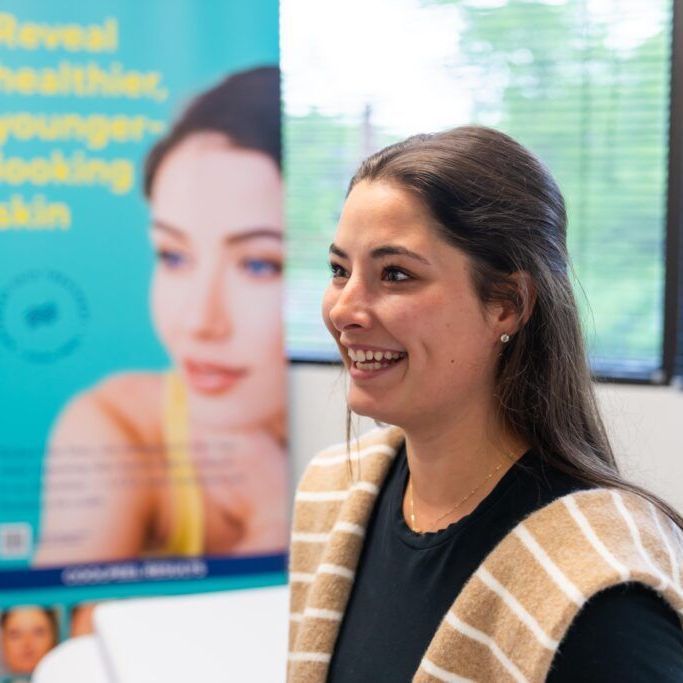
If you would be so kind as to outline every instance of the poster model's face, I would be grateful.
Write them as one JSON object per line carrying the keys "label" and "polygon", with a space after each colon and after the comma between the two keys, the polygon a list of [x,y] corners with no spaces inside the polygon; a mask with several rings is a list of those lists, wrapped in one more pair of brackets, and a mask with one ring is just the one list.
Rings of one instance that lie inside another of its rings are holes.
{"label": "poster model's face", "polygon": [[280,172],[271,158],[260,152],[237,148],[217,133],[195,133],[186,138],[163,159],[155,177],[151,199],[152,238],[157,258],[152,290],[152,309],[154,322],[161,339],[188,386],[191,420],[209,429],[250,427],[273,419],[284,409],[284,364],[281,322],[283,242],[282,190]]}
{"label": "poster model's face", "polygon": [[7,617],[2,629],[2,642],[3,658],[6,666],[12,673],[23,674],[28,674],[32,672],[40,660],[55,644],[55,635],[53,627],[46,613],[40,608],[27,607],[14,609]]}

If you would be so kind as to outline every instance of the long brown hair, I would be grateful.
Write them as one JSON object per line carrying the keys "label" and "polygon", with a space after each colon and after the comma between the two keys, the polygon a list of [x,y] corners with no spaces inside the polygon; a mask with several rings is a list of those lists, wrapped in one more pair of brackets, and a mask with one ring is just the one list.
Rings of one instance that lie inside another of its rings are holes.
{"label": "long brown hair", "polygon": [[158,169],[166,155],[186,138],[194,133],[215,132],[223,135],[238,147],[263,152],[273,160],[280,169],[281,164],[280,73],[278,67],[266,66],[239,72],[232,74],[210,89],[197,95],[188,105],[166,135],[157,141],[145,159],[143,185],[145,196],[149,198]]}
{"label": "long brown hair", "polygon": [[[497,370],[496,394],[502,417],[510,427],[523,437],[544,461],[590,485],[632,491],[648,499],[683,529],[683,518],[672,507],[647,490],[622,479],[596,401],[571,280],[566,238],[567,217],[563,196],[549,171],[535,156],[510,137],[487,127],[465,126],[434,134],[414,136],[381,150],[364,161],[350,182],[349,191],[360,181],[387,181],[417,196],[436,219],[442,238],[469,255],[473,284],[482,304],[504,300],[513,303],[522,319],[531,311],[527,321],[505,346]],[[526,278],[510,277],[519,273],[529,274],[533,286],[525,286]]]}

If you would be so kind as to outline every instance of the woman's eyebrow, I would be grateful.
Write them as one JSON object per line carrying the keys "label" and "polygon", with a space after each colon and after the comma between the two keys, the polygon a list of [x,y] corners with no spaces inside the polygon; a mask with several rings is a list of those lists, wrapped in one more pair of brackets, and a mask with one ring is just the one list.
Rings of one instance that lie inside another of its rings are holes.
{"label": "woman's eyebrow", "polygon": [[275,239],[281,242],[283,239],[283,231],[274,228],[264,227],[254,227],[228,235],[224,238],[224,242],[229,245],[233,245],[248,240],[262,238],[270,238]]}
{"label": "woman's eyebrow", "polygon": [[[280,241],[284,240],[282,231],[274,228],[264,227],[255,227],[241,230],[237,232],[226,235],[224,241],[227,245],[232,245],[252,239],[265,238],[271,238]],[[152,229],[162,231],[170,234],[178,239],[187,240],[189,236],[187,232],[166,222],[154,219],[152,223]]]}
{"label": "woman's eyebrow", "polygon": [[168,233],[177,238],[185,240],[187,237],[186,233],[183,230],[163,221],[157,219],[153,219],[151,227],[152,230],[159,230]]}
{"label": "woman's eyebrow", "polygon": [[329,253],[337,256],[340,258],[348,259],[348,255],[342,250],[333,243],[332,243],[329,248]]}
{"label": "woman's eyebrow", "polygon": [[[375,259],[387,256],[398,255],[409,257],[419,261],[427,265],[432,265],[425,257],[405,247],[396,245],[382,245],[371,250],[370,256]],[[333,254],[341,258],[348,259],[348,255],[333,243],[329,247],[329,253]]]}

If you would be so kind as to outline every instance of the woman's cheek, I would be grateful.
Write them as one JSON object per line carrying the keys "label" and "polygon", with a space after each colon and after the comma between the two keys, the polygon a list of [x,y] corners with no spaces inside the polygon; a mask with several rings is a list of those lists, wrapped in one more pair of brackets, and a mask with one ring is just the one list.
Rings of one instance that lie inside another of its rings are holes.
{"label": "woman's cheek", "polygon": [[330,311],[334,305],[335,297],[334,291],[329,284],[323,295],[321,310],[324,323],[328,331],[334,336],[336,336],[336,330],[330,318]]}
{"label": "woman's cheek", "polygon": [[226,292],[226,296],[230,296],[233,302],[235,332],[241,336],[248,337],[254,345],[261,347],[272,347],[273,343],[280,344],[283,337],[283,288],[281,279],[270,282],[252,283],[250,287],[243,287],[236,291]]}
{"label": "woman's cheek", "polygon": [[178,305],[180,293],[177,284],[168,281],[164,274],[157,271],[153,279],[151,297],[152,321],[155,329],[161,341],[171,356],[174,356],[180,335],[178,327],[178,319],[181,309]]}

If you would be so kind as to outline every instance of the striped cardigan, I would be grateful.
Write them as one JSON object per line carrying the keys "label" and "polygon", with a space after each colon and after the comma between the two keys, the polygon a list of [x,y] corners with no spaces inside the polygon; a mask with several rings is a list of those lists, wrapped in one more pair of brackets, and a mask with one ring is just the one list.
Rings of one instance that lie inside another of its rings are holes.
{"label": "striped cardigan", "polygon": [[[555,653],[576,614],[593,594],[614,585],[635,580],[653,588],[676,610],[683,622],[683,533],[649,502],[634,494],[611,489],[592,489],[561,497],[522,521],[501,541],[467,582],[438,627],[413,679],[414,683],[470,681],[544,681]],[[319,453],[309,464],[296,493],[290,560],[290,647],[288,667],[288,683],[323,683],[357,568],[366,526],[381,484],[403,439],[401,431],[393,427],[368,433],[352,446],[350,466],[345,444]]]}

